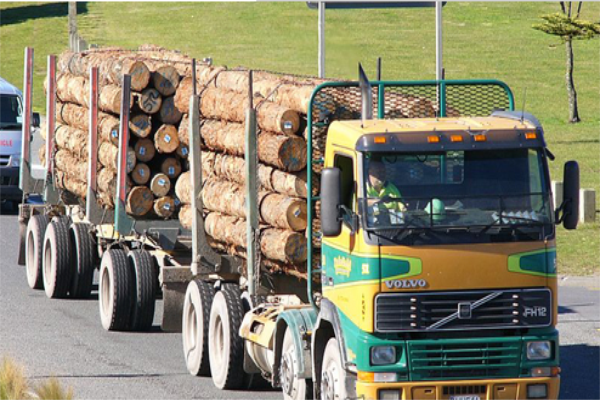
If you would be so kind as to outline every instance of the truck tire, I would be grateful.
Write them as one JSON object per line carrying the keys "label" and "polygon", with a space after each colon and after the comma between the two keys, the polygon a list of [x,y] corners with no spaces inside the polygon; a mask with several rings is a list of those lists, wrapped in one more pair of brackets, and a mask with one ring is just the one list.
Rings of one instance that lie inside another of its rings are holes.
{"label": "truck tire", "polygon": [[134,276],[124,251],[120,249],[110,249],[104,253],[101,263],[99,282],[99,307],[102,326],[106,330],[123,331],[128,329],[133,305]]}
{"label": "truck tire", "polygon": [[155,275],[154,260],[151,254],[145,250],[133,250],[128,254],[134,277],[135,287],[133,306],[130,327],[131,331],[148,331],[152,326],[155,310]]}
{"label": "truck tire", "polygon": [[[305,400],[307,397],[307,380],[297,378],[297,355],[293,338],[293,334],[288,326],[287,327],[283,338],[280,367],[280,380],[283,393],[285,400]],[[312,398],[312,392],[308,394]]]}
{"label": "truck tire", "polygon": [[73,251],[73,277],[70,292],[71,297],[80,299],[89,297],[92,290],[94,271],[98,261],[95,242],[89,230],[89,225],[82,223],[73,223],[70,228],[70,241]]}
{"label": "truck tire", "polygon": [[240,297],[235,295],[235,290],[228,290],[224,289],[215,294],[210,314],[209,327],[209,347],[211,375],[215,386],[220,389],[238,389],[243,386],[245,374],[243,369],[244,347],[243,339],[238,334],[244,313]]}
{"label": "truck tire", "polygon": [[338,342],[334,336],[327,343],[323,356],[322,363],[320,389],[320,396],[321,400],[327,400],[344,399],[348,398],[345,388],[346,373],[342,365]]}
{"label": "truck tire", "polygon": [[71,251],[71,246],[69,236],[69,227],[63,220],[53,219],[48,225],[45,234],[43,252],[44,256],[43,261],[43,269],[44,287],[47,297],[52,298],[66,298],[72,285],[73,269]]}
{"label": "truck tire", "polygon": [[38,214],[30,218],[27,226],[26,239],[26,262],[26,271],[28,284],[31,289],[43,289],[43,274],[42,270],[43,264],[43,244],[46,230],[49,220],[47,216]]}
{"label": "truck tire", "polygon": [[209,322],[210,312],[213,301],[215,295],[213,286],[209,283],[196,278],[189,283],[186,291],[182,316],[182,338],[184,355],[188,371],[193,375],[198,376],[210,376],[209,348]]}

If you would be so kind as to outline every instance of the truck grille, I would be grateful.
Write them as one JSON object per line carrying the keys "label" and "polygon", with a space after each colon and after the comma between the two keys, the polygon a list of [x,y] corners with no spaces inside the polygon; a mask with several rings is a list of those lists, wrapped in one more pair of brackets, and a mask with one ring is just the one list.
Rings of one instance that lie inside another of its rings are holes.
{"label": "truck grille", "polygon": [[[530,328],[550,325],[552,316],[551,294],[548,288],[538,289],[492,290],[480,291],[431,292],[413,293],[388,293],[377,295],[375,303],[375,329],[380,332],[417,331],[487,329],[510,328]],[[460,314],[459,307],[463,310]]]}
{"label": "truck grille", "polygon": [[504,378],[515,377],[519,375],[519,367],[521,355],[521,345],[520,338],[505,338],[501,339],[440,340],[414,341],[408,342],[411,380],[459,379],[496,378]]}

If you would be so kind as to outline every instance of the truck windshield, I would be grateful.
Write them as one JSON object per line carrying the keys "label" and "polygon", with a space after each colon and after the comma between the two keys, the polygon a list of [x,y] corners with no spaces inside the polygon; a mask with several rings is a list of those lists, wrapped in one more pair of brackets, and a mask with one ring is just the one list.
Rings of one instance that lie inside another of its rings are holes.
{"label": "truck windshield", "polygon": [[496,231],[501,227],[511,227],[536,228],[552,222],[542,149],[503,149],[499,150],[485,150],[434,152],[417,154],[413,153],[389,153],[373,152],[364,154],[363,171],[364,190],[359,201],[359,210],[365,229],[373,231],[391,231],[395,229],[418,228],[451,231],[483,232]]}
{"label": "truck windshield", "polygon": [[22,109],[21,104],[18,97],[13,95],[0,95],[0,129],[21,129],[22,119]]}

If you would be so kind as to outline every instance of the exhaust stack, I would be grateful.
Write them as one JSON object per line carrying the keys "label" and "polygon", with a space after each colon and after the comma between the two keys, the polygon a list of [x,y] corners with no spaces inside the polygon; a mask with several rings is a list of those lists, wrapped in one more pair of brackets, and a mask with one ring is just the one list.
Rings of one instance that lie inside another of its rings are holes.
{"label": "exhaust stack", "polygon": [[373,96],[372,87],[363,69],[361,64],[359,62],[359,84],[361,92],[361,101],[362,105],[361,114],[362,124],[364,125],[365,120],[373,119]]}

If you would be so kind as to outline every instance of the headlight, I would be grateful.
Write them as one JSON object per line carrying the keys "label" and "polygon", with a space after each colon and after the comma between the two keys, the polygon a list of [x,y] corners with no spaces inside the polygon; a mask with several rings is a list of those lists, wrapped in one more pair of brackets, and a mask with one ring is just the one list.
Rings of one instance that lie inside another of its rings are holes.
{"label": "headlight", "polygon": [[12,167],[19,167],[20,165],[20,156],[18,155],[13,155],[10,157],[10,161],[9,165]]}
{"label": "headlight", "polygon": [[391,346],[380,346],[376,347],[371,347],[371,365],[385,365],[392,364],[396,362],[396,351],[395,347]]}
{"label": "headlight", "polygon": [[545,360],[551,358],[551,345],[550,341],[538,341],[534,342],[527,342],[527,360]]}

